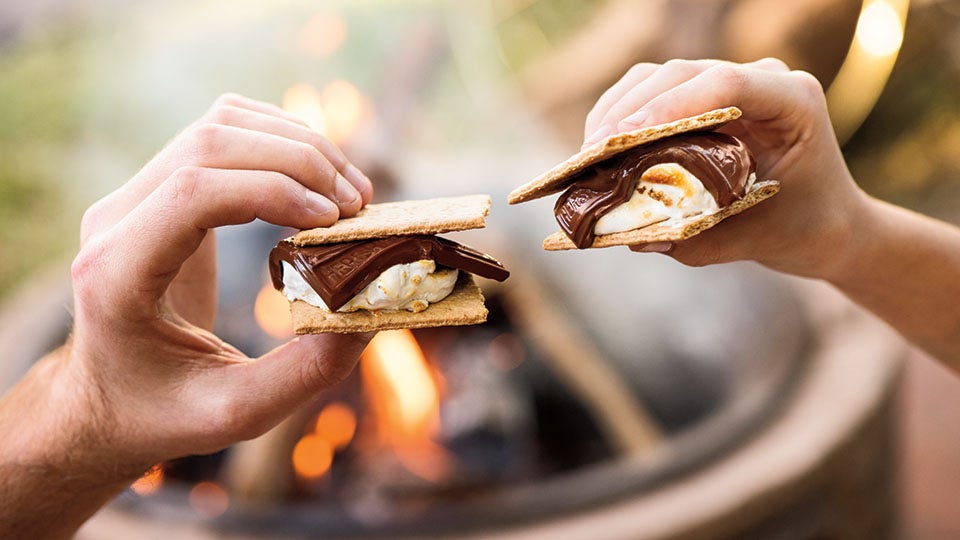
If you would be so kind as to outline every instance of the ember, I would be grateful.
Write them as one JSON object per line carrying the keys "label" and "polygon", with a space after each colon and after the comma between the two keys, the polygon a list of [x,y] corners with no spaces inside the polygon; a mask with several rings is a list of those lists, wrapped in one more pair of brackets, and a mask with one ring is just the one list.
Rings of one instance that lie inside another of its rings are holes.
{"label": "ember", "polygon": [[146,496],[151,495],[158,491],[162,484],[164,476],[163,468],[158,464],[147,471],[143,476],[133,483],[130,487],[134,492],[141,496]]}

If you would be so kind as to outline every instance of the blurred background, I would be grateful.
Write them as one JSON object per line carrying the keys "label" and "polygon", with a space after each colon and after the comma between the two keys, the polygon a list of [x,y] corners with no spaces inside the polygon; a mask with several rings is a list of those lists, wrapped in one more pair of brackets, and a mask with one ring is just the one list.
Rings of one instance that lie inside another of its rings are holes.
{"label": "blurred background", "polygon": [[[87,527],[89,538],[140,538],[175,525],[183,538],[429,536],[497,534],[553,538],[601,530],[620,537],[709,538],[953,537],[960,534],[960,447],[960,381],[897,340],[881,325],[818,284],[777,276],[748,264],[689,270],[665,258],[617,252],[543,254],[539,241],[554,230],[548,200],[508,209],[505,193],[579,149],[584,117],[598,96],[634,63],[708,57],[745,62],[772,55],[816,75],[827,91],[832,118],[855,179],[874,196],[960,224],[960,4],[950,0],[484,0],[225,1],[7,0],[0,4],[0,320],[7,356],[0,378],[5,389],[69,329],[68,269],[84,208],[123,183],[167,141],[227,91],[281,104],[322,131],[375,180],[378,201],[489,192],[495,201],[489,229],[457,238],[502,258],[514,274],[504,287],[484,283],[493,314],[487,326],[388,335],[366,354],[359,374],[264,437],[217,454],[162,464]],[[286,305],[266,285],[266,253],[288,231],[256,224],[223,230],[220,334],[250,354],[260,354],[287,337]],[[389,420],[411,395],[433,396],[419,420]]]}

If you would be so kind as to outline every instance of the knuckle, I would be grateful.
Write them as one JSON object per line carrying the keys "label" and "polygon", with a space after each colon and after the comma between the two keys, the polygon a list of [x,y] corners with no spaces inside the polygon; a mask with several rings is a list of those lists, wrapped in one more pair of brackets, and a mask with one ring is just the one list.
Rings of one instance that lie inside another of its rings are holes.
{"label": "knuckle", "polygon": [[216,98],[212,107],[216,108],[224,106],[236,106],[243,102],[244,97],[239,94],[231,92],[227,92],[222,94]]}
{"label": "knuckle", "polygon": [[773,57],[765,57],[757,61],[757,63],[784,70],[789,70],[789,66],[785,62],[779,58]]}
{"label": "knuckle", "polygon": [[789,73],[789,75],[793,80],[795,85],[807,94],[814,95],[818,95],[823,93],[823,88],[819,80],[814,76],[808,72],[800,70],[794,70]]}
{"label": "knuckle", "polygon": [[216,124],[231,125],[235,125],[237,122],[242,111],[242,109],[232,105],[223,104],[217,106],[212,109],[209,117],[211,121]]}
{"label": "knuckle", "polygon": [[315,175],[324,181],[331,182],[334,180],[336,171],[317,148],[307,143],[301,143],[298,147],[297,151],[298,155],[297,157],[301,170],[310,175]]}
{"label": "knuckle", "polygon": [[102,281],[100,276],[107,251],[103,242],[95,241],[83,247],[71,263],[71,280],[75,294],[80,302],[87,303],[95,292],[97,287],[97,283]]}
{"label": "knuckle", "polygon": [[81,245],[84,245],[91,237],[99,232],[102,228],[104,209],[104,200],[99,200],[86,209],[81,219],[80,233]]}
{"label": "knuckle", "polygon": [[224,129],[221,125],[213,123],[205,123],[199,125],[193,129],[191,135],[197,154],[201,156],[209,156],[217,154],[222,150],[223,146]]}
{"label": "knuckle", "polygon": [[264,176],[261,188],[267,196],[275,200],[289,201],[298,205],[306,206],[307,188],[281,173],[273,171],[269,171]]}
{"label": "knuckle", "polygon": [[165,184],[165,194],[168,200],[172,205],[181,206],[189,202],[196,196],[202,182],[203,170],[201,167],[193,166],[186,166],[176,169]]}
{"label": "knuckle", "polygon": [[663,68],[676,68],[683,65],[687,61],[680,59],[670,59],[663,64]]}
{"label": "knuckle", "polygon": [[632,65],[627,71],[625,75],[628,77],[632,77],[639,76],[649,71],[656,69],[657,65],[652,63],[646,62],[642,62]]}
{"label": "knuckle", "polygon": [[712,78],[716,79],[723,87],[735,89],[745,87],[745,76],[741,69],[735,66],[728,64],[720,64],[713,67],[709,68],[708,72]]}
{"label": "knuckle", "polygon": [[329,359],[324,360],[317,360],[305,362],[301,365],[301,383],[305,390],[310,393],[325,389],[331,388],[345,381],[348,377],[352,370],[352,364],[348,364]]}
{"label": "knuckle", "polygon": [[663,64],[662,69],[666,71],[685,73],[691,72],[695,70],[696,66],[692,61],[681,59],[671,59]]}
{"label": "knuckle", "polygon": [[334,167],[339,169],[344,168],[348,165],[348,161],[345,155],[339,147],[322,134],[311,130],[310,140],[310,144],[320,152],[322,157]]}

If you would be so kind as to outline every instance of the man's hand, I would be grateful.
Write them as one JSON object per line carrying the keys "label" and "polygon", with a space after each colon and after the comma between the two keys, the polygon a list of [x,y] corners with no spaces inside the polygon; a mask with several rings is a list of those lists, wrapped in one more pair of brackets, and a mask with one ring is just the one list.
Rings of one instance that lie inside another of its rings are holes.
{"label": "man's hand", "polygon": [[[230,94],[221,98],[207,114],[180,134],[125,185],[90,208],[83,218],[81,248],[72,266],[76,323],[68,346],[41,361],[0,403],[0,468],[5,479],[0,482],[0,537],[68,535],[106,500],[153,463],[188,454],[209,453],[265,432],[313,395],[348,376],[370,335],[301,336],[254,360],[212,334],[216,300],[214,227],[260,220],[301,229],[331,225],[341,216],[354,215],[372,196],[372,184],[331,142],[277,107]],[[61,499],[49,492],[60,474],[74,477]],[[43,486],[45,491],[31,495],[31,486]]]}

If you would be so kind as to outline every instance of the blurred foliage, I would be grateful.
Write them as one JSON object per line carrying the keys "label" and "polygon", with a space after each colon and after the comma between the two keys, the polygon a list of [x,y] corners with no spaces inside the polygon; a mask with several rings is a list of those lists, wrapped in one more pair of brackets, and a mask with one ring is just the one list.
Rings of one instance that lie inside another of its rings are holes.
{"label": "blurred foliage", "polygon": [[880,99],[862,127],[848,143],[844,150],[852,173],[862,187],[875,196],[947,220],[960,223],[960,90],[960,10],[947,8],[945,3],[933,2],[914,6],[908,17],[903,46],[889,81]]}
{"label": "blurred foliage", "polygon": [[[112,189],[182,127],[198,116],[216,95],[230,90],[277,102],[286,87],[301,81],[320,88],[335,79],[348,80],[375,103],[396,94],[395,83],[417,53],[435,65],[417,74],[427,80],[409,83],[408,94],[390,128],[406,137],[413,120],[431,126],[423,147],[469,149],[483,133],[495,133],[515,119],[502,116],[505,97],[495,89],[497,77],[520,71],[557,49],[606,3],[577,0],[491,0],[487,3],[395,2],[336,0],[323,4],[294,0],[275,4],[247,1],[206,0],[130,4],[122,9],[92,10],[88,20],[67,18],[41,33],[19,36],[0,46],[0,297],[32,268],[73,251],[82,207]],[[960,47],[960,10],[945,10],[946,3],[930,2],[911,10],[901,56],[877,107],[845,149],[854,176],[871,194],[951,220],[960,217]],[[296,45],[303,24],[319,12],[341,16],[349,28],[342,48],[325,57],[306,54]],[[447,33],[433,42],[432,27],[443,28]],[[418,50],[421,39],[436,51]]]}
{"label": "blurred foliage", "polygon": [[581,0],[493,0],[492,4],[497,18],[497,32],[502,43],[501,52],[505,63],[514,71],[519,71],[529,63],[548,54],[578,30],[604,2],[585,2]]}
{"label": "blurred foliage", "polygon": [[79,132],[76,95],[79,85],[77,65],[72,53],[73,36],[61,33],[47,35],[0,48],[0,297],[31,268],[41,267],[50,259],[59,256],[76,243],[75,234],[79,211],[63,197],[60,182],[69,180],[69,172],[60,166],[72,140]]}

